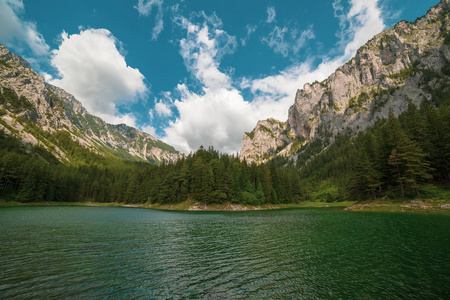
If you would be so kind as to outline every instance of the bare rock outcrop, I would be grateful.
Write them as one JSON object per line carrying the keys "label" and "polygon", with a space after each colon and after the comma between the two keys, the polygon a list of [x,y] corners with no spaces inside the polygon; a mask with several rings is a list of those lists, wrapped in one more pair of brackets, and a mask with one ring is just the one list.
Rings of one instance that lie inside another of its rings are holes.
{"label": "bare rock outcrop", "polygon": [[[413,22],[401,21],[393,27],[376,35],[356,52],[356,56],[339,68],[324,81],[305,84],[303,88],[297,91],[294,104],[289,109],[286,131],[290,133],[295,140],[308,142],[318,138],[331,143],[339,132],[354,134],[373,125],[379,119],[387,118],[391,110],[396,116],[407,109],[410,102],[418,106],[425,100],[431,100],[434,90],[447,91],[450,87],[446,82],[450,79],[450,0],[442,0],[439,4],[429,10],[427,14]],[[254,144],[255,149],[251,149],[251,145],[244,135],[243,150],[240,158],[249,160],[249,155],[268,156],[272,157],[277,153],[262,152],[263,147],[258,143]],[[283,143],[275,136],[273,141],[264,141],[271,145]]]}
{"label": "bare rock outcrop", "polygon": [[163,162],[176,162],[182,155],[172,147],[148,134],[122,124],[118,125],[112,125],[105,122],[101,119],[90,114],[74,96],[59,88],[44,82],[44,78],[34,72],[25,60],[12,53],[2,45],[0,45],[0,130],[17,137],[25,142],[44,147],[52,153],[61,161],[68,161],[66,155],[58,146],[58,133],[67,132],[72,140],[93,152],[104,155],[114,155],[125,159],[149,161],[157,164]]}

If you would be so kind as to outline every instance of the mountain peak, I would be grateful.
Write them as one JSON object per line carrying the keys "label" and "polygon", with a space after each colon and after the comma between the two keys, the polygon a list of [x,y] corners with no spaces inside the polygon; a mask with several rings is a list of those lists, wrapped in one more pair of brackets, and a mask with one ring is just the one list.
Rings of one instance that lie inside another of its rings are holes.
{"label": "mountain peak", "polygon": [[[423,100],[432,100],[436,90],[445,91],[450,90],[448,82],[450,71],[450,0],[443,0],[429,10],[427,14],[413,22],[401,21],[391,28],[376,35],[358,50],[355,57],[339,68],[324,81],[305,84],[303,88],[297,91],[294,104],[289,109],[286,131],[292,134],[299,143],[307,142],[318,139],[330,144],[339,133],[355,134],[371,126],[379,119],[385,119],[392,111],[396,116],[407,109],[409,102],[419,106]],[[281,154],[288,155],[293,152],[279,147],[277,151],[262,152],[259,144],[244,142],[248,138],[244,137],[243,149],[240,158],[250,159],[247,153],[257,153],[268,158]],[[275,135],[272,141],[266,141],[273,145],[283,144],[282,139]]]}
{"label": "mountain peak", "polygon": [[36,74],[22,58],[10,52],[7,48],[0,44],[0,129],[6,133],[17,137],[26,142],[41,146],[47,149],[61,161],[70,161],[70,156],[61,146],[60,134],[63,133],[68,135],[72,141],[96,153],[104,155],[111,155],[130,160],[146,161],[158,164],[162,162],[173,162],[179,159],[181,154],[172,147],[158,140],[152,136],[124,124],[112,125],[95,116],[91,115],[74,96],[59,88],[45,82],[43,77]]}

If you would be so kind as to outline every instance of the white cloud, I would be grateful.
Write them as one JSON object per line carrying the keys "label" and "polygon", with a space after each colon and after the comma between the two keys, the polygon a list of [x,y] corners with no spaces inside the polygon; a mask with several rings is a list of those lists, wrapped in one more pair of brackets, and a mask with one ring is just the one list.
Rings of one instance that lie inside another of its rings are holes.
{"label": "white cloud", "polygon": [[133,7],[139,12],[139,15],[144,16],[148,16],[151,14],[152,10],[154,7],[158,10],[156,15],[155,18],[155,25],[152,31],[152,40],[156,40],[164,28],[163,15],[163,10],[162,6],[163,4],[163,0],[139,0],[137,5]]}
{"label": "white cloud", "polygon": [[43,76],[45,81],[47,82],[51,82],[53,80],[53,76],[52,75],[45,72],[44,71],[41,75]]}
{"label": "white cloud", "polygon": [[351,0],[351,9],[347,15],[347,19],[349,23],[348,29],[348,39],[350,40],[345,49],[345,56],[350,57],[356,53],[356,50],[370,39],[376,34],[382,31],[386,27],[381,16],[381,10],[378,6],[378,0]]}
{"label": "white cloud", "polygon": [[310,26],[305,30],[300,33],[297,30],[289,29],[286,27],[281,28],[276,25],[273,30],[268,37],[263,37],[261,40],[269,46],[274,52],[282,55],[283,57],[294,56],[298,54],[300,49],[304,47],[305,44],[308,40],[316,38],[312,30],[313,26]]}
{"label": "white cloud", "polygon": [[255,32],[257,28],[257,25],[251,25],[247,24],[245,28],[247,31],[245,38],[240,38],[242,46],[245,46],[251,35],[251,34]]}
{"label": "white cloud", "polygon": [[53,79],[50,83],[60,87],[73,94],[89,112],[102,118],[106,121],[112,123],[125,123],[134,127],[136,119],[130,114],[119,115],[117,105],[132,104],[146,95],[148,89],[144,82],[144,76],[136,69],[127,66],[124,56],[118,51],[121,47],[120,43],[107,29],[88,29],[72,35],[63,32],[61,36],[61,43],[58,49],[53,51],[52,64],[59,71],[60,79]]}
{"label": "white cloud", "polygon": [[303,48],[305,44],[308,40],[314,39],[315,37],[313,30],[312,31],[313,27],[312,25],[306,30],[302,31],[300,35],[297,38],[297,34],[294,34],[294,40],[292,48],[294,54],[297,54],[301,48]]}
{"label": "white cloud", "polygon": [[155,128],[150,125],[143,125],[145,126],[141,126],[140,129],[142,131],[149,134],[154,137],[158,138],[156,133]]}
{"label": "white cloud", "polygon": [[161,102],[157,102],[155,105],[155,111],[156,111],[158,115],[168,117],[172,115],[172,112],[170,108],[167,104]]}
{"label": "white cloud", "polygon": [[152,39],[155,40],[157,39],[159,35],[162,31],[164,29],[163,16],[162,9],[160,5],[155,20],[155,25],[152,31]]}
{"label": "white cloud", "polygon": [[277,26],[275,26],[274,30],[270,33],[268,37],[263,37],[262,40],[263,42],[267,43],[268,46],[273,49],[275,53],[280,53],[283,57],[287,57],[288,56],[289,46],[287,42],[285,40],[285,34],[287,33],[288,29],[285,27],[281,28]]}
{"label": "white cloud", "polygon": [[139,14],[144,16],[148,16],[150,15],[153,8],[154,7],[159,7],[162,5],[163,1],[161,0],[139,0],[138,3],[134,8],[138,10]]}
{"label": "white cloud", "polygon": [[180,53],[184,59],[186,67],[202,85],[202,93],[196,93],[192,91],[184,84],[177,85],[177,93],[181,96],[173,103],[180,116],[165,128],[166,135],[163,140],[186,153],[196,150],[201,144],[206,147],[212,145],[223,152],[232,153],[238,151],[241,145],[243,132],[250,130],[261,116],[256,105],[245,101],[239,91],[233,87],[231,78],[219,69],[220,60],[224,55],[234,52],[237,45],[235,37],[229,35],[221,29],[222,23],[215,15],[209,17],[202,13],[203,22],[195,23],[185,18],[181,17],[176,20],[186,33],[186,37],[180,41]]}
{"label": "white cloud", "polygon": [[268,6],[267,11],[268,16],[266,21],[267,23],[271,23],[275,21],[276,13],[275,8],[273,7],[269,7]]}
{"label": "white cloud", "polygon": [[100,113],[98,116],[99,117],[106,122],[112,124],[125,124],[131,127],[137,128],[136,120],[135,116],[130,113],[120,114],[113,115]]}
{"label": "white cloud", "polygon": [[0,40],[8,47],[14,48],[19,52],[24,52],[26,49],[31,50],[34,55],[38,57],[47,56],[49,53],[49,47],[46,43],[43,36],[38,32],[36,24],[31,22],[25,21],[19,17],[24,13],[24,3],[20,0],[0,0]]}
{"label": "white cloud", "polygon": [[257,119],[253,117],[252,105],[244,100],[238,90],[234,89],[220,88],[212,90],[208,89],[204,94],[197,94],[192,92],[184,85],[179,85],[178,88],[182,95],[180,100],[175,101],[175,105],[180,115],[174,122],[171,122],[169,127],[165,129],[166,136],[163,140],[178,149],[186,153],[196,150],[201,145],[206,147],[211,145],[223,152],[231,153],[235,152],[240,148],[244,131],[249,130],[254,126]]}
{"label": "white cloud", "polygon": [[385,26],[381,14],[381,10],[378,6],[378,1],[374,0],[369,1],[365,0],[351,0],[351,7],[349,12],[345,14],[339,0],[336,0],[333,4],[335,11],[335,16],[340,20],[340,31],[338,35],[341,39],[340,43],[339,55],[332,58],[323,58],[321,64],[314,68],[312,64],[313,56],[308,60],[300,64],[294,64],[279,73],[279,74],[258,79],[251,80],[245,77],[241,84],[241,88],[249,88],[258,102],[265,103],[274,99],[278,99],[277,107],[273,107],[280,115],[282,111],[287,111],[289,106],[293,104],[296,91],[306,83],[325,79],[339,67],[356,54],[357,49],[375,35],[383,30]]}
{"label": "white cloud", "polygon": [[[178,85],[177,90],[181,97],[173,103],[180,115],[166,127],[164,141],[186,153],[196,150],[200,145],[207,146],[212,145],[222,152],[232,153],[240,150],[243,133],[252,130],[258,120],[274,117],[280,120],[286,120],[289,107],[293,104],[296,91],[305,83],[324,79],[354,55],[357,49],[371,37],[385,27],[376,0],[366,4],[364,0],[353,0],[351,9],[340,24],[345,27],[343,39],[349,43],[340,51],[341,55],[333,58],[326,58],[315,68],[313,62],[315,58],[311,57],[302,63],[293,65],[275,75],[256,79],[243,78],[239,89],[249,89],[253,96],[252,102],[245,101],[240,90],[234,86],[232,78],[219,69],[221,56],[219,54],[222,44],[235,45],[235,40],[220,29],[221,23],[216,17],[215,22],[194,23],[187,19],[181,17],[176,21],[186,30],[186,37],[180,41],[180,52],[184,59],[187,68],[203,86],[202,93],[194,93],[184,84]],[[294,53],[304,45],[308,39],[315,38],[311,27],[301,33],[289,32],[291,36],[287,51]],[[278,28],[280,37],[289,31]],[[230,47],[222,55],[233,52],[235,48]]]}
{"label": "white cloud", "polygon": [[218,69],[219,65],[219,60],[225,55],[234,52],[237,46],[236,37],[230,36],[224,31],[220,29],[221,25],[221,21],[214,14],[211,18],[204,15],[205,22],[201,25],[197,25],[182,17],[179,20],[181,25],[187,32],[187,37],[180,40],[180,52],[189,71],[193,73],[196,78],[203,84],[205,89],[215,89],[224,87],[229,88],[231,85],[231,79],[225,74]]}

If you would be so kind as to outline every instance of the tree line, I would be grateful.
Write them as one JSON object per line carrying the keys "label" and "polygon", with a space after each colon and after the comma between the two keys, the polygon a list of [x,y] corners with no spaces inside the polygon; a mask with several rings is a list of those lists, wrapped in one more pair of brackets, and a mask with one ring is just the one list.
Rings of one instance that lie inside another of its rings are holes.
{"label": "tree line", "polygon": [[[122,160],[112,156],[103,156],[90,152],[72,140],[67,132],[55,133],[54,140],[72,162],[65,164],[61,163],[43,148],[24,144],[18,140],[0,133],[0,198],[22,202],[63,201],[83,201],[137,203],[158,203],[165,204],[181,202],[189,199],[206,204],[229,202],[256,205],[268,203],[295,203],[308,200],[335,201],[377,198],[386,195],[420,195],[420,185],[424,183],[450,180],[450,111],[447,105],[441,105],[437,108],[425,101],[419,109],[411,103],[406,111],[397,118],[391,113],[387,120],[380,120],[372,127],[354,137],[349,134],[339,134],[332,143],[316,139],[300,149],[295,160],[278,157],[265,164],[257,165],[240,161],[235,155],[221,154],[212,147],[199,149],[173,164],[163,164],[159,166]],[[328,187],[324,188],[324,181]]]}
{"label": "tree line", "polygon": [[278,167],[274,163],[266,165],[248,165],[233,155],[221,154],[212,148],[200,149],[175,163],[156,166],[145,163],[131,162],[112,157],[105,157],[90,152],[71,140],[68,135],[62,133],[55,137],[59,141],[59,145],[69,156],[71,163],[67,165],[59,162],[52,155],[41,148],[23,144],[15,138],[0,134],[0,198],[25,202],[60,201],[85,201],[133,203],[175,203],[191,199],[205,204],[231,202],[256,205],[266,203],[284,203],[301,201],[302,194],[299,173],[293,168]]}

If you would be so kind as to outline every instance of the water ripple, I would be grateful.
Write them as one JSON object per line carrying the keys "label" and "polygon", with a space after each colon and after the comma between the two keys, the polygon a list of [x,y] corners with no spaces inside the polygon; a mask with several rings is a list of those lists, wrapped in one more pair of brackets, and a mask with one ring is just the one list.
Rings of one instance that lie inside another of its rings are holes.
{"label": "water ripple", "polygon": [[35,207],[5,208],[0,209],[0,225],[3,231],[0,237],[0,299],[70,298],[157,299],[280,298],[334,299],[339,298],[359,299],[380,298],[449,299],[450,261],[448,249],[450,245],[450,219],[445,216],[346,213],[334,210],[297,210],[238,213],[186,213],[164,212],[138,209],[75,207]]}

